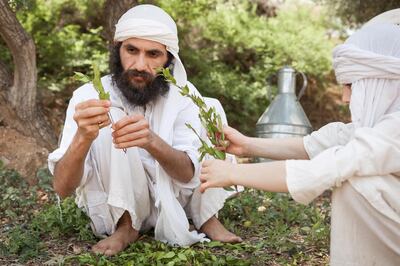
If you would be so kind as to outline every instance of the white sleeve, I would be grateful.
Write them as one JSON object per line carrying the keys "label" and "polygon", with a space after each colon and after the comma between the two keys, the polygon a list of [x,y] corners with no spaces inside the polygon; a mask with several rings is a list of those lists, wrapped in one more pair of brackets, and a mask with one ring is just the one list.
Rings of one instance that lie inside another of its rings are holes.
{"label": "white sleeve", "polygon": [[329,148],[339,145],[343,145],[347,143],[353,135],[354,131],[352,123],[346,124],[339,122],[334,122],[326,125],[322,127],[317,131],[315,131],[308,135],[303,138],[304,147],[310,159],[314,157],[323,151]]}
{"label": "white sleeve", "polygon": [[51,173],[54,174],[54,171],[55,165],[63,156],[67,150],[72,141],[77,129],[77,126],[74,120],[73,121],[73,116],[75,112],[75,105],[76,107],[75,99],[76,98],[72,97],[69,103],[66,113],[66,117],[62,132],[61,139],[59,143],[59,147],[51,153],[49,154],[48,159],[48,166]]}
{"label": "white sleeve", "polygon": [[172,145],[173,148],[184,152],[188,155],[192,162],[194,167],[194,175],[191,182],[186,184],[173,179],[173,181],[183,187],[191,187],[199,183],[200,166],[199,159],[199,154],[198,149],[201,145],[201,144],[198,138],[191,129],[186,126],[186,123],[190,124],[198,133],[201,132],[201,125],[200,121],[198,117],[198,108],[192,103],[190,99],[185,99],[186,102],[183,109],[179,113],[174,123],[174,129]]}
{"label": "white sleeve", "polygon": [[310,160],[288,160],[286,163],[286,178],[289,192],[294,199],[301,203],[307,204],[322,193],[327,189],[340,185],[345,181],[354,176],[362,177],[375,176],[383,176],[400,171],[400,113],[395,113],[384,116],[373,128],[359,128],[355,130],[353,138],[346,144],[332,147],[322,152]]}
{"label": "white sleeve", "polygon": [[[75,111],[75,107],[79,100],[74,94],[69,103],[66,113],[66,117],[59,146],[56,150],[49,154],[48,159],[48,167],[51,173],[54,175],[54,169],[57,162],[63,157],[70,145],[76,133],[77,129],[77,125],[73,118]],[[85,183],[88,175],[89,175],[92,169],[88,155],[85,160],[84,171],[81,181],[81,185]]]}

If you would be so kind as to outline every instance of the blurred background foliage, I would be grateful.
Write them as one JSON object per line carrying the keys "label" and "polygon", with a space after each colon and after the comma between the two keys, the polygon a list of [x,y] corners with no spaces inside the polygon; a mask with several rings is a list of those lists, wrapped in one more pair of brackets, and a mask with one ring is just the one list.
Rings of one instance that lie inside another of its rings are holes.
{"label": "blurred background foliage", "polygon": [[[218,98],[224,106],[231,124],[246,133],[253,134],[256,121],[268,105],[267,90],[275,87],[267,86],[266,80],[281,67],[287,64],[305,73],[311,80],[312,91],[317,94],[324,91],[326,81],[331,79],[331,51],[334,45],[345,36],[345,28],[335,11],[348,13],[348,7],[345,11],[331,9],[341,1],[317,0],[313,1],[255,0],[157,0],[152,2],[164,8],[177,21],[180,38],[181,57],[186,65],[189,78],[203,95]],[[70,77],[77,71],[91,74],[90,64],[94,59],[99,62],[101,71],[106,74],[108,70],[108,58],[107,41],[104,32],[103,0],[10,0],[11,4],[24,28],[33,36],[36,46],[38,69],[38,90],[50,90],[59,93],[72,90],[78,86]],[[0,57],[11,65],[11,58],[3,42],[0,39]],[[151,1],[137,1],[143,3]]]}

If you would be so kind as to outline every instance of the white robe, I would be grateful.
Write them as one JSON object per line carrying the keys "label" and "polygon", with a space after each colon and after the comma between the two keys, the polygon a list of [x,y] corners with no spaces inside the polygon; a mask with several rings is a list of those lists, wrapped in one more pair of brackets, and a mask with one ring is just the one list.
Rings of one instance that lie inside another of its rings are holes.
{"label": "white robe", "polygon": [[[195,231],[189,232],[189,226],[187,215],[191,216],[196,228],[200,228],[202,224],[218,212],[223,206],[225,199],[230,195],[222,189],[216,189],[212,193],[200,194],[198,190],[199,183],[198,140],[191,130],[186,127],[184,123],[190,123],[199,133],[202,129],[198,116],[198,111],[189,98],[181,96],[176,88],[171,87],[167,96],[161,98],[153,105],[148,105],[144,114],[150,125],[151,129],[170,145],[176,149],[186,152],[192,161],[195,168],[195,175],[189,183],[182,183],[170,177],[157,162],[145,151],[138,148],[129,148],[126,154],[114,148],[111,139],[111,127],[101,129],[98,137],[93,143],[85,162],[84,173],[80,185],[77,190],[77,202],[80,207],[85,207],[93,223],[94,232],[99,235],[109,235],[113,233],[118,220],[125,210],[129,211],[132,219],[132,226],[137,229],[147,229],[154,226],[156,239],[173,244],[184,246],[206,240],[204,234],[200,234]],[[76,104],[89,99],[97,98],[97,94],[91,84],[86,84],[75,91],[68,108],[60,147],[49,155],[49,169],[53,173],[55,164],[64,154],[68,148],[77,129],[73,116]],[[116,122],[128,113],[137,112],[137,108],[130,108],[117,91],[113,89],[110,76],[101,78],[106,91],[110,91],[112,104],[111,113]],[[198,93],[194,87],[189,83],[192,92]]]}
{"label": "white robe", "polygon": [[332,205],[331,248],[331,265],[399,265],[400,261],[400,147],[398,140],[400,136],[400,111],[386,116],[373,128],[359,128],[355,130],[353,124],[332,123],[325,126],[308,136],[304,137],[304,145],[311,161],[295,160],[287,160],[287,183],[290,194],[297,201],[304,204],[308,203],[327,189],[334,188]]}

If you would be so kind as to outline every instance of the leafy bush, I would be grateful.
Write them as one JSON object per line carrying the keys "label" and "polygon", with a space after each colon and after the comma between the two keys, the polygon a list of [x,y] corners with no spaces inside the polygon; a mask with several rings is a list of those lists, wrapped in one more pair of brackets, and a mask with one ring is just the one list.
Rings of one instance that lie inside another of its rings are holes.
{"label": "leafy bush", "polygon": [[107,60],[108,60],[106,43],[101,36],[102,28],[94,13],[95,10],[101,9],[103,1],[85,0],[86,1],[49,0],[34,0],[30,5],[20,8],[17,13],[19,20],[27,32],[31,34],[36,44],[39,88],[45,88],[53,90],[62,90],[73,81],[68,79],[74,71],[81,71],[90,72],[91,61],[95,60],[99,62],[99,67],[104,72],[107,68]]}
{"label": "leafy bush", "polygon": [[[311,6],[303,6],[286,7],[279,10],[277,16],[269,18],[256,14],[256,6],[249,1],[228,0],[230,1],[214,0],[207,1],[203,0],[194,1],[158,0],[159,5],[176,18],[180,30],[181,50],[181,55],[189,73],[189,78],[199,89],[206,96],[218,98],[224,107],[230,121],[235,126],[247,133],[253,133],[257,120],[268,105],[266,79],[284,65],[288,64],[314,78],[320,78],[330,72],[332,42],[328,39],[327,30],[330,25],[325,19],[325,10],[316,10]],[[205,8],[206,3],[213,8]]]}

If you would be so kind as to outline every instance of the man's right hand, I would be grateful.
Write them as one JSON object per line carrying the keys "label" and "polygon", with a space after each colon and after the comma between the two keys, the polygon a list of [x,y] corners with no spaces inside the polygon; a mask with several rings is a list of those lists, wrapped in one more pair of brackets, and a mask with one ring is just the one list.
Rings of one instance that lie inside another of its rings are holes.
{"label": "man's right hand", "polygon": [[233,128],[228,126],[225,126],[223,130],[225,135],[225,139],[229,141],[229,145],[226,147],[225,152],[240,156],[244,156],[247,155],[247,146],[250,138],[240,133],[240,132]]}
{"label": "man's right hand", "polygon": [[83,102],[76,105],[75,109],[75,113],[73,118],[76,122],[78,126],[77,135],[87,141],[92,142],[98,135],[100,129],[111,124],[108,114],[111,104],[109,100],[102,100],[92,99]]}

